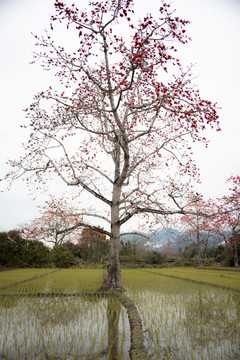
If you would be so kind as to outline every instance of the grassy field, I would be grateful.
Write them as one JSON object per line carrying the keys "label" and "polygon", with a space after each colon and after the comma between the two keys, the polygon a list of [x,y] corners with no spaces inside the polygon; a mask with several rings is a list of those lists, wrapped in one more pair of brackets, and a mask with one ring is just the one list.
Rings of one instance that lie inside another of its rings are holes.
{"label": "grassy field", "polygon": [[[25,282],[19,283],[6,289],[0,287],[0,293],[12,293],[16,294],[29,293],[75,293],[94,292],[98,290],[102,284],[103,280],[102,270],[94,269],[62,269],[62,270],[53,272],[53,269],[44,269],[44,274],[47,276],[39,277],[43,274],[37,270],[36,275],[38,272],[39,276],[33,279]],[[20,279],[19,276],[23,275],[23,280],[32,277],[27,275],[28,269],[24,269],[24,271],[20,270],[17,270],[9,272],[4,272],[0,273],[2,276],[2,284],[9,284],[14,283],[16,278]],[[34,274],[33,269],[29,269],[30,274]],[[11,283],[11,274],[13,274],[13,280]],[[14,274],[19,271],[21,275]],[[6,278],[5,282],[3,278],[5,274]]]}
{"label": "grassy field", "polygon": [[[52,272],[53,269],[26,269],[0,272],[0,279],[2,286],[0,290],[0,359],[52,359],[85,359],[94,360],[129,359],[130,331],[126,310],[115,296],[87,295],[95,292],[102,286],[103,280],[102,270],[94,269],[69,269]],[[182,359],[188,360],[237,360],[240,352],[240,308],[239,273],[183,268],[171,269],[150,269],[122,270],[122,280],[127,296],[135,302],[143,321],[145,342],[150,360]],[[14,283],[29,279],[21,283]]]}
{"label": "grassy field", "polygon": [[168,276],[195,281],[202,283],[206,283],[216,285],[227,287],[240,290],[240,272],[229,271],[223,270],[198,269],[192,268],[165,268],[163,269],[151,269],[151,272],[154,272],[158,274]]}
{"label": "grassy field", "polygon": [[0,272],[0,288],[6,286],[10,285],[17,282],[35,277],[38,277],[53,271],[53,269],[17,269],[19,270],[1,271]]}

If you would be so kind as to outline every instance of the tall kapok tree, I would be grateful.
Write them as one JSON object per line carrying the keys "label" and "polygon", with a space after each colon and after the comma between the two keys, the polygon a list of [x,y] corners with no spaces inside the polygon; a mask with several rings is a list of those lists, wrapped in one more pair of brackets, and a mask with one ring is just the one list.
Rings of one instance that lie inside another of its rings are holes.
{"label": "tall kapok tree", "polygon": [[[212,225],[212,217],[209,215],[213,214],[213,209],[210,203],[204,202],[200,197],[196,197],[185,209],[186,211],[191,210],[192,214],[191,213],[187,213],[182,216],[180,220],[183,227],[183,234],[181,237],[185,240],[189,241],[195,246],[198,259],[198,264],[201,268],[203,266],[201,258],[201,250],[203,250],[203,257],[206,253],[206,251],[208,244],[209,238],[214,232],[214,228]],[[207,216],[202,216],[204,214]]]}
{"label": "tall kapok tree", "polygon": [[231,195],[225,196],[215,202],[215,212],[217,213],[214,218],[215,232],[218,240],[226,242],[225,244],[233,249],[234,263],[235,267],[239,266],[238,252],[240,245],[240,175],[232,176],[226,180],[230,185],[229,189]]}
{"label": "tall kapok tree", "polygon": [[27,110],[27,116],[30,122],[28,126],[32,129],[29,140],[25,145],[26,153],[20,160],[10,162],[14,169],[9,176],[10,180],[23,176],[29,181],[35,177],[35,181],[49,181],[50,174],[59,176],[67,185],[89,194],[89,200],[100,215],[106,210],[105,220],[108,227],[101,231],[110,237],[108,284],[109,288],[122,288],[119,255],[121,227],[134,217],[144,215],[155,215],[155,222],[163,215],[184,213],[184,206],[180,196],[182,186],[179,179],[177,190],[172,179],[177,174],[186,176],[185,182],[198,173],[191,154],[191,143],[197,141],[208,143],[202,132],[207,127],[219,129],[215,105],[209,101],[201,99],[199,92],[192,84],[192,79],[189,71],[183,71],[179,60],[174,55],[177,50],[175,44],[186,44],[188,39],[185,28],[187,22],[175,16],[169,5],[163,2],[159,10],[157,19],[148,13],[142,20],[135,21],[133,13],[133,0],[109,0],[92,2],[87,10],[81,11],[75,5],[69,6],[59,1],[55,2],[56,13],[52,18],[51,28],[66,25],[64,37],[69,33],[69,42],[73,48],[74,35],[76,40],[76,51],[72,53],[62,46],[58,46],[49,35],[37,39],[37,45],[44,49],[35,57],[43,60],[42,64],[45,69],[55,71],[61,82],[56,91],[51,88],[36,95],[33,102]]}

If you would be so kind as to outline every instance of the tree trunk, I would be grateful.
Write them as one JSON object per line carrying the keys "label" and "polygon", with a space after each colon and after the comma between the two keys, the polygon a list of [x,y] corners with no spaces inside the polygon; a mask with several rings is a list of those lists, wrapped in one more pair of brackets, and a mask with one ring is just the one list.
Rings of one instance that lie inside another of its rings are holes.
{"label": "tree trunk", "polygon": [[[121,273],[119,257],[120,247],[120,201],[122,189],[123,184],[126,179],[128,175],[129,163],[129,151],[127,142],[123,141],[120,147],[120,138],[124,135],[120,132],[119,137],[116,137],[115,150],[113,154],[114,163],[115,165],[114,182],[112,194],[111,211],[111,234],[110,238],[109,261],[107,287],[110,289],[123,289],[121,282]],[[124,146],[124,164],[121,172],[120,170],[121,166],[121,148],[123,149]],[[116,121],[118,121],[118,117],[116,115]]]}
{"label": "tree trunk", "polygon": [[115,225],[116,226],[112,226],[112,233],[110,239],[109,260],[108,272],[107,287],[109,288],[122,289],[121,278],[121,273],[119,257],[120,241],[120,227]]}
{"label": "tree trunk", "polygon": [[200,238],[199,227],[197,230],[197,251],[198,261],[199,267],[200,267],[204,266],[202,265],[201,256],[200,241]]}
{"label": "tree trunk", "polygon": [[120,235],[119,212],[119,202],[121,191],[121,187],[115,184],[113,188],[112,202],[111,213],[111,234],[110,239],[109,258],[108,275],[107,284],[107,288],[118,289],[122,289],[121,278],[121,273],[119,257],[120,245]]}
{"label": "tree trunk", "polygon": [[198,244],[197,248],[198,262],[199,267],[202,267],[203,265],[201,259],[201,252],[199,244]]}
{"label": "tree trunk", "polygon": [[238,259],[238,251],[237,240],[238,239],[234,240],[233,249],[234,247],[234,267],[238,267],[239,266]]}
{"label": "tree trunk", "polygon": [[208,236],[204,243],[203,258],[204,260],[206,257],[207,251],[208,241]]}

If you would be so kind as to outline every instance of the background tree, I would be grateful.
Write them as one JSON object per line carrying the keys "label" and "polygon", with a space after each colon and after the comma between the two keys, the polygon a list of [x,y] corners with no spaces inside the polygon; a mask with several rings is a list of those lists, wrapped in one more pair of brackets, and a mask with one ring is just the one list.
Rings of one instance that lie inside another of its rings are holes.
{"label": "background tree", "polygon": [[160,265],[166,262],[166,256],[161,253],[157,251],[153,250],[148,252],[147,253],[144,260],[148,263],[152,265]]}
{"label": "background tree", "polygon": [[94,230],[89,228],[83,228],[81,236],[79,240],[79,245],[81,253],[81,257],[86,259],[93,260],[100,260],[102,257],[107,255],[109,250],[109,243],[106,238],[106,235],[103,234],[99,231]]}
{"label": "background tree", "polygon": [[27,240],[26,242],[26,246],[25,251],[23,255],[23,259],[25,266],[23,267],[31,267],[36,268],[47,267],[49,264],[49,255],[50,251],[48,247],[44,245],[41,241],[35,240]]}
{"label": "background tree", "polygon": [[215,202],[215,212],[218,213],[214,218],[214,225],[216,237],[219,242],[223,242],[224,241],[227,247],[232,250],[234,258],[234,265],[235,267],[239,266],[238,255],[240,248],[240,211],[239,207],[240,203],[240,176],[231,176],[227,181],[230,185],[229,189],[231,194],[222,198]]}
{"label": "background tree", "polygon": [[66,241],[63,245],[75,256],[73,257],[80,258],[78,259],[82,258],[81,249],[78,243],[74,243],[70,241]]}
{"label": "background tree", "polygon": [[22,264],[22,259],[24,251],[25,245],[25,241],[17,230],[12,230],[12,231],[0,233],[0,262],[1,266],[6,267],[20,267]]}
{"label": "background tree", "polygon": [[[43,37],[36,37],[37,45],[43,50],[35,55],[36,60],[42,59],[42,66],[47,70],[54,69],[62,87],[50,88],[37,94],[26,112],[29,122],[26,126],[32,129],[29,140],[25,146],[25,155],[16,161],[9,161],[14,170],[6,177],[11,181],[24,175],[29,184],[48,181],[56,175],[67,185],[71,187],[75,186],[81,196],[87,192],[94,207],[93,215],[102,215],[106,222],[106,227],[100,231],[110,237],[108,286],[112,288],[122,288],[119,256],[121,227],[134,217],[155,215],[154,221],[159,222],[159,217],[174,214],[183,214],[185,204],[182,197],[186,189],[183,185],[182,176],[188,184],[189,177],[197,177],[197,169],[192,158],[191,143],[199,141],[207,145],[207,140],[202,133],[207,127],[219,129],[215,105],[200,97],[198,89],[193,85],[190,70],[183,70],[179,60],[175,55],[177,43],[182,44],[187,43],[186,26],[188,22],[176,16],[168,4],[163,2],[156,19],[148,13],[143,19],[136,21],[133,14],[133,0],[114,0],[90,3],[88,10],[79,10],[75,5],[69,6],[57,0],[55,4],[56,13],[51,18],[51,29],[56,28],[56,33],[65,24],[67,30],[60,46],[47,31]],[[59,230],[59,234],[89,223],[85,220],[66,230]],[[173,180],[174,173],[180,175]]]}
{"label": "background tree", "polygon": [[77,265],[77,262],[73,254],[63,245],[55,245],[51,251],[50,256],[50,258],[54,265],[55,266],[59,268],[69,268],[69,267]]}
{"label": "background tree", "polygon": [[183,253],[183,257],[188,260],[192,259],[197,253],[196,248],[196,246],[192,245],[187,245],[184,250]]}
{"label": "background tree", "polygon": [[0,266],[7,268],[30,267],[45,267],[49,262],[49,250],[42,242],[35,240],[28,240],[25,238],[23,233],[16,230],[12,230],[12,231],[0,233]]}
{"label": "background tree", "polygon": [[210,217],[201,216],[201,214],[209,214],[213,213],[212,208],[209,204],[203,202],[200,197],[195,198],[197,199],[193,199],[192,203],[188,205],[188,209],[189,209],[195,214],[186,214],[181,217],[181,221],[183,228],[183,233],[181,237],[183,241],[190,242],[196,249],[196,253],[198,258],[198,262],[199,266],[203,266],[201,259],[201,250],[205,258],[209,239],[214,232],[214,228],[212,225],[212,218]]}
{"label": "background tree", "polygon": [[120,258],[125,260],[130,261],[133,263],[133,267],[135,267],[137,261],[142,261],[147,251],[145,244],[146,244],[146,239],[136,234],[134,236],[128,237],[124,236],[122,240],[122,236],[121,238],[120,245]]}
{"label": "background tree", "polygon": [[76,229],[70,233],[68,232],[61,232],[77,224],[81,221],[82,217],[76,213],[75,209],[67,204],[66,200],[62,198],[57,199],[55,196],[51,196],[40,209],[42,214],[41,216],[37,218],[29,225],[24,228],[24,232],[26,237],[30,239],[37,239],[44,242],[48,244],[58,245],[62,245],[65,241],[76,241],[80,235],[80,229]]}

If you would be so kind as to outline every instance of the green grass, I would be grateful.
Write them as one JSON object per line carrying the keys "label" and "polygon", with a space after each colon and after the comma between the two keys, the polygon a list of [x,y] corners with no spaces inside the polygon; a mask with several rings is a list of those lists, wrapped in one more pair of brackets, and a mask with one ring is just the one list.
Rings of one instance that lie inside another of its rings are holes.
{"label": "green grass", "polygon": [[[31,293],[73,293],[77,292],[81,293],[86,292],[94,292],[98,290],[101,286],[103,281],[102,270],[100,269],[62,269],[62,270],[55,272],[50,273],[46,276],[39,278],[33,279],[26,282],[20,283],[6,289],[0,289],[0,293],[16,294]],[[20,280],[22,274],[22,280],[29,278],[31,278],[30,274],[32,274],[32,269],[24,270],[23,274],[20,269],[19,272],[18,282]],[[6,274],[8,282],[11,284],[10,278],[8,274]],[[28,272],[29,270],[29,275],[27,278]]]}
{"label": "green grass", "polygon": [[202,269],[188,268],[168,268],[164,269],[152,269],[147,271],[149,271],[163,275],[173,276],[178,278],[187,279],[194,281],[216,285],[230,288],[240,290],[240,272],[227,271]]}
{"label": "green grass", "polygon": [[4,286],[7,286],[12,284],[16,282],[32,278],[33,277],[41,276],[42,275],[53,271],[53,269],[16,269],[18,270],[2,271],[0,273],[0,288]]}

